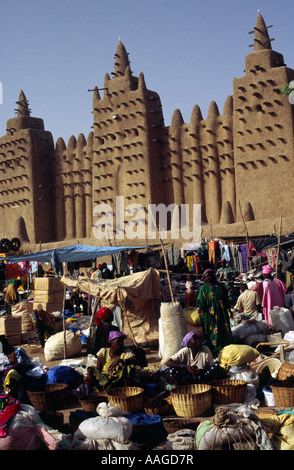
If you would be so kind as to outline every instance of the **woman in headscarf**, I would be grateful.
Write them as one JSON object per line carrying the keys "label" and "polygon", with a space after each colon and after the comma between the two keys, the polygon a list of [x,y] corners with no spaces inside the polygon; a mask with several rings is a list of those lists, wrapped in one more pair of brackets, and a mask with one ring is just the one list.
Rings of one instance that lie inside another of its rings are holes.
{"label": "woman in headscarf", "polygon": [[263,279],[264,277],[263,286],[263,292],[262,301],[263,313],[265,321],[269,324],[271,324],[269,313],[275,306],[280,307],[284,307],[285,303],[285,295],[287,291],[287,287],[282,281],[277,278],[272,277],[273,268],[269,265],[267,265],[262,268]]}
{"label": "woman in headscarf", "polygon": [[215,274],[212,269],[207,269],[202,276],[205,284],[201,286],[198,295],[196,305],[198,309],[201,321],[201,325],[206,339],[206,344],[211,351],[214,357],[216,357],[221,349],[225,346],[230,344],[232,338],[229,315],[229,310],[230,306],[227,292],[224,286],[218,282]]}
{"label": "woman in headscarf", "polygon": [[135,354],[129,349],[124,347],[125,334],[119,331],[110,331],[108,340],[110,347],[100,349],[97,354],[97,366],[92,366],[88,367],[85,382],[88,388],[88,394],[92,393],[93,389],[99,391],[104,390],[108,390],[114,387],[125,386],[130,384],[135,375],[138,362]]}
{"label": "woman in headscarf", "polygon": [[168,360],[165,365],[169,368],[169,375],[174,378],[174,382],[178,385],[197,383],[204,381],[206,373],[214,366],[214,362],[212,354],[209,348],[201,343],[199,336],[194,332],[188,332],[183,339],[181,344],[183,347]]}
{"label": "woman in headscarf", "polygon": [[114,317],[112,310],[106,307],[101,307],[96,313],[94,319],[95,326],[93,329],[93,339],[90,334],[87,343],[87,347],[88,353],[96,354],[102,348],[107,348],[109,345],[108,340],[110,331],[119,331],[118,327],[112,324]]}

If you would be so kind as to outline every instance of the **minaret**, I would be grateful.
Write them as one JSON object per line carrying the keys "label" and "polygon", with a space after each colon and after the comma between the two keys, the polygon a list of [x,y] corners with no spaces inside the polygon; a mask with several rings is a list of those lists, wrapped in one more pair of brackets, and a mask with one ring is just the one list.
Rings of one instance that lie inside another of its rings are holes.
{"label": "minaret", "polygon": [[20,91],[19,100],[15,103],[19,106],[18,107],[16,111],[18,117],[23,116],[30,116],[30,114],[31,110],[29,108],[28,101],[23,91],[22,90]]}
{"label": "minaret", "polygon": [[115,55],[115,60],[114,75],[117,76],[124,75],[126,71],[126,69],[130,64],[129,57],[128,59],[128,54],[123,44],[119,38],[119,41]]}
{"label": "minaret", "polygon": [[[293,142],[293,120],[294,114],[287,97],[281,94],[282,87],[294,78],[294,71],[286,67],[282,54],[272,50],[268,29],[260,12],[257,17],[256,25],[250,34],[254,34],[253,46],[253,51],[245,57],[245,76],[233,80],[234,97],[233,103],[234,155],[235,170],[237,221],[242,222],[242,216],[252,219],[259,220],[277,218],[284,214],[294,215],[293,206],[290,202],[291,198],[287,198],[287,202],[280,197],[280,192],[284,185],[285,174],[290,182],[293,171],[293,157],[294,153]],[[238,211],[240,206],[242,214]]]}
{"label": "minaret", "polygon": [[259,13],[257,18],[256,25],[254,29],[254,42],[253,46],[254,48],[254,52],[260,51],[266,49],[272,49],[271,46],[271,41],[269,37],[268,30],[261,14]]}

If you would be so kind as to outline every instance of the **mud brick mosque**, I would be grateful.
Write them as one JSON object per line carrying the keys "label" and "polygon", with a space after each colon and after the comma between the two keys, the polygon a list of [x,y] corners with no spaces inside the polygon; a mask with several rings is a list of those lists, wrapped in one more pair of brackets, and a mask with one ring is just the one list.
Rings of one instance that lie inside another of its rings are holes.
{"label": "mud brick mosque", "polygon": [[[281,88],[294,79],[294,70],[287,67],[282,54],[273,50],[268,28],[259,12],[252,36],[253,48],[245,58],[244,76],[233,80],[233,94],[226,98],[222,114],[213,100],[210,104],[205,120],[198,105],[191,107],[191,121],[185,124],[179,109],[174,111],[170,127],[165,126],[160,96],[147,88],[143,73],[136,77],[132,74],[128,53],[120,40],[115,53],[114,73],[105,75],[103,87],[93,89],[93,126],[88,135],[71,136],[66,144],[61,137],[54,143],[52,134],[44,128],[43,119],[32,117],[25,94],[21,90],[17,105],[16,116],[7,121],[6,134],[0,138],[0,218],[7,237],[19,237],[23,243],[42,244],[98,243],[92,230],[98,218],[93,214],[96,204],[105,204],[116,213],[116,196],[124,196],[125,204],[139,204],[146,208],[148,204],[201,204],[202,236],[232,237],[243,236],[247,230],[250,236],[272,234],[283,217],[283,233],[291,233],[294,229],[293,179],[294,169],[294,150],[293,146],[294,110],[287,97],[281,93]],[[108,233],[103,240],[99,240],[99,245],[107,244]],[[125,245],[127,240],[120,240],[118,244]]]}

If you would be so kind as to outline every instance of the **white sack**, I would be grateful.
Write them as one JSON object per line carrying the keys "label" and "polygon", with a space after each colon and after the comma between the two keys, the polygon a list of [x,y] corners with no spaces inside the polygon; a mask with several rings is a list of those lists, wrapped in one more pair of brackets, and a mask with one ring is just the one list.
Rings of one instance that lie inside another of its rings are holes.
{"label": "white sack", "polygon": [[162,355],[162,363],[164,363],[174,354],[179,351],[182,347],[181,345],[183,337],[187,334],[187,324],[185,320],[182,308],[179,302],[175,302],[173,303],[161,303],[160,309],[160,313],[161,325],[164,341],[163,348],[160,348]]}
{"label": "white sack", "polygon": [[283,337],[288,332],[294,330],[294,323],[291,311],[286,308],[282,307],[274,307],[274,309],[269,311],[270,320],[273,327],[276,331],[281,331]]}
{"label": "white sack", "polygon": [[[45,343],[44,349],[44,353],[46,361],[56,360],[60,359],[64,359],[64,333],[63,331],[51,336],[48,339]],[[76,355],[80,353],[83,346],[81,342],[80,337],[70,330],[65,332],[66,348],[66,357],[68,358]]]}
{"label": "white sack", "polygon": [[133,426],[132,422],[128,419],[124,417],[110,417],[106,418],[98,417],[85,419],[79,426],[77,430],[74,435],[74,440],[78,440],[93,439],[91,440],[108,439],[113,440],[117,442],[124,443],[128,440],[133,430]]}

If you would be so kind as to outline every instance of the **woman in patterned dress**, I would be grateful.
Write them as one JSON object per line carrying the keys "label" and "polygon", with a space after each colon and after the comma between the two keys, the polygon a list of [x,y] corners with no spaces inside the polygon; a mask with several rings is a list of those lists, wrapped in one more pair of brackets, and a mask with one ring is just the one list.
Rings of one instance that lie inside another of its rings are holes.
{"label": "woman in patterned dress", "polygon": [[227,292],[223,285],[217,282],[216,275],[212,269],[207,269],[202,276],[205,283],[200,289],[197,299],[196,305],[198,309],[204,334],[206,338],[206,344],[210,349],[214,357],[216,357],[222,348],[230,344],[232,339],[229,314],[229,302]]}

